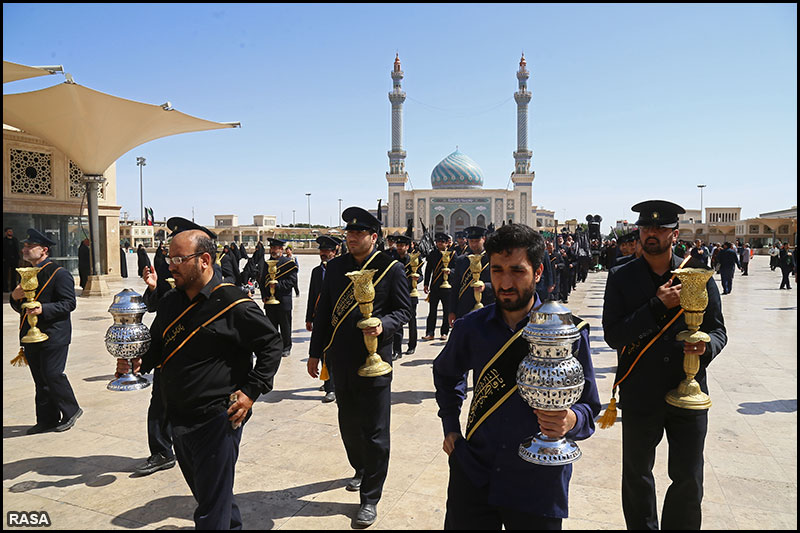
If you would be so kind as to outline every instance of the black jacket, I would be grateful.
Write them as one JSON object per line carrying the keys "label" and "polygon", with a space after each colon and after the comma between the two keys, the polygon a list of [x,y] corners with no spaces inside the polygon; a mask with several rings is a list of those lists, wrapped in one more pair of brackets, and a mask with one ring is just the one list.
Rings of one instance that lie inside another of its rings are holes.
{"label": "black jacket", "polygon": [[[37,345],[43,346],[70,344],[71,340],[71,322],[70,313],[76,309],[75,283],[74,278],[67,269],[61,268],[52,260],[48,259],[36,266],[42,267],[37,276],[38,286],[36,293],[41,292],[37,298],[42,306],[42,312],[38,317],[37,327],[50,338]],[[9,295],[10,306],[17,312],[21,312],[21,305],[26,299],[16,300]],[[28,333],[30,327],[26,318],[19,333],[19,339]]]}
{"label": "black jacket", "polygon": [[[618,352],[618,364],[615,382],[625,375],[637,355],[680,308],[668,310],[656,296],[657,287],[665,283],[670,277],[669,271],[657,279],[644,258],[639,258],[612,270],[608,276],[605,291],[602,322],[605,342]],[[664,396],[685,378],[683,367],[683,342],[675,339],[678,332],[688,329],[683,314],[652,345],[637,362],[635,367],[620,386],[620,407],[636,412],[651,413],[665,405]],[[707,283],[708,303],[700,330],[710,335],[711,341],[706,344],[706,351],[700,358],[700,369],[695,378],[703,391],[707,393],[706,368],[727,344],[727,336],[722,313],[720,295],[715,281],[712,277]],[[681,259],[673,254],[671,271],[680,267]],[[675,278],[672,286],[679,284],[679,279]]]}

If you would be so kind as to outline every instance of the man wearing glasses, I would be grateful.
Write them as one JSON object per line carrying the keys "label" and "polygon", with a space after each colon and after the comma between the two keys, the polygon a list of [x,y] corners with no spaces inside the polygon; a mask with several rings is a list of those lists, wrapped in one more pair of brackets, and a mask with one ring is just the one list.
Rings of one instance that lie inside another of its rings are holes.
{"label": "man wearing glasses", "polygon": [[[168,220],[167,225],[173,231],[167,261],[176,287],[161,298],[151,329],[152,342],[148,351],[141,359],[133,359],[134,371],[160,369],[160,391],[172,429],[175,454],[184,476],[198,504],[194,514],[196,529],[242,529],[241,515],[233,495],[234,474],[242,433],[242,425],[250,418],[252,405],[260,395],[271,391],[281,356],[281,339],[258,305],[236,286],[223,283],[213,267],[216,250],[214,233],[188,220],[176,217]],[[118,359],[117,372],[126,372],[130,366],[125,359]],[[252,362],[253,353],[256,357],[255,366]]]}
{"label": "man wearing glasses", "polygon": [[59,432],[69,430],[83,413],[77,402],[72,388],[64,372],[72,332],[70,314],[76,308],[75,281],[69,271],[55,264],[50,258],[50,249],[57,243],[32,227],[28,232],[28,238],[23,242],[22,257],[29,265],[41,268],[37,275],[38,285],[35,300],[41,304],[37,307],[23,310],[21,306],[26,297],[20,285],[15,287],[10,297],[10,304],[14,310],[21,313],[19,335],[21,340],[30,330],[27,315],[38,316],[37,327],[49,337],[46,341],[24,344],[24,354],[35,382],[36,424],[27,430],[28,435],[52,431]]}

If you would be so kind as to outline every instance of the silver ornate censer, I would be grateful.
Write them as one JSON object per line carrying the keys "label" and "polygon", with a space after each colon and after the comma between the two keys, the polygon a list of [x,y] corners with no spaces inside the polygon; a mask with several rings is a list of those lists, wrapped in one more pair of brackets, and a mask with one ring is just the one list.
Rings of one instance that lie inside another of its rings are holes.
{"label": "silver ornate censer", "polygon": [[[553,301],[544,304],[532,314],[529,322],[522,334],[529,344],[529,353],[518,366],[517,377],[518,391],[526,402],[534,409],[549,411],[567,410],[579,400],[584,388],[584,375],[582,366],[573,354],[572,344],[581,337],[579,331],[573,323],[571,312],[565,307]],[[582,454],[575,441],[564,438],[550,438],[540,432],[535,436],[528,438],[519,447],[519,456],[529,462],[541,465],[560,466],[575,462]]]}
{"label": "silver ornate censer", "polygon": [[[147,311],[147,306],[143,301],[143,297],[131,289],[126,289],[114,296],[114,300],[108,311],[113,315],[114,323],[106,332],[105,342],[108,352],[116,359],[122,358],[129,360],[140,357],[146,353],[151,343],[151,335],[149,329],[142,322],[142,317]],[[140,375],[133,374],[132,364],[128,373],[110,382],[107,386],[108,390],[119,391],[141,390],[149,386],[151,382]]]}

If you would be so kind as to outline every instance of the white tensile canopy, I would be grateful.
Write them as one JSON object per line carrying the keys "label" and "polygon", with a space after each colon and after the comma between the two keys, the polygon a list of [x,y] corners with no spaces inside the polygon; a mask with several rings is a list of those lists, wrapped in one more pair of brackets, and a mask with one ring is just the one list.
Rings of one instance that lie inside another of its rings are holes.
{"label": "white tensile canopy", "polygon": [[54,74],[58,71],[63,71],[62,66],[53,66],[39,67],[23,65],[7,61],[3,61],[3,84],[10,82],[37,77],[41,76]]}
{"label": "white tensile canopy", "polygon": [[117,159],[135,147],[155,139],[181,133],[237,127],[239,123],[218,123],[190,116],[172,109],[166,104],[162,106],[147,104],[124,99],[96,91],[74,83],[67,82],[41,90],[3,96],[3,122],[46,140],[63,152],[87,175],[101,175]]}

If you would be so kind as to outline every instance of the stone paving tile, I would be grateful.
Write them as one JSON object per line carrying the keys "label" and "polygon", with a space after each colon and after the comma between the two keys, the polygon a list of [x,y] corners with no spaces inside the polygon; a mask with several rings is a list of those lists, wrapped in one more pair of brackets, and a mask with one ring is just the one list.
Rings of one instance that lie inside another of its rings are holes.
{"label": "stone paving tile", "polygon": [[[104,348],[104,333],[112,322],[107,310],[112,298],[80,298],[73,319],[74,333],[66,372],[85,414],[69,432],[25,436],[24,431],[34,423],[33,385],[28,368],[4,367],[3,378],[3,510],[48,510],[57,529],[192,529],[195,504],[178,467],[142,478],[131,477],[134,466],[147,457],[146,416],[151,390],[115,394],[105,388],[113,376],[114,361]],[[753,259],[748,278],[735,277],[734,292],[722,299],[730,343],[708,370],[712,402],[705,456],[704,529],[797,529],[797,300],[793,291],[777,291],[780,274],[769,271],[767,257]],[[309,333],[304,330],[305,292],[316,257],[300,255],[300,298],[295,299],[293,348],[291,356],[282,360],[273,392],[257,401],[252,418],[245,427],[236,474],[235,492],[247,529],[350,529],[358,504],[358,495],[343,489],[352,475],[338,431],[336,404],[321,404],[320,381],[308,377],[306,366]],[[445,342],[419,342],[416,353],[394,363],[390,468],[374,529],[440,529],[443,523],[448,475],[447,457],[442,450],[442,430],[433,393],[431,363]],[[570,494],[570,518],[564,521],[564,529],[618,529],[624,527],[620,499],[621,421],[580,444],[584,456],[574,466]],[[603,341],[601,318],[605,273],[594,274],[570,297],[569,309],[590,322],[592,351],[601,402],[608,404],[617,356]],[[8,361],[18,353],[17,317],[6,303],[3,309],[3,353]],[[654,471],[659,509],[670,481],[666,472],[667,438],[658,446]],[[140,279],[109,283],[113,294],[129,286],[141,293],[145,286]],[[422,301],[418,308],[419,334],[423,336],[427,305]],[[143,321],[149,326],[154,316],[148,313]]]}

